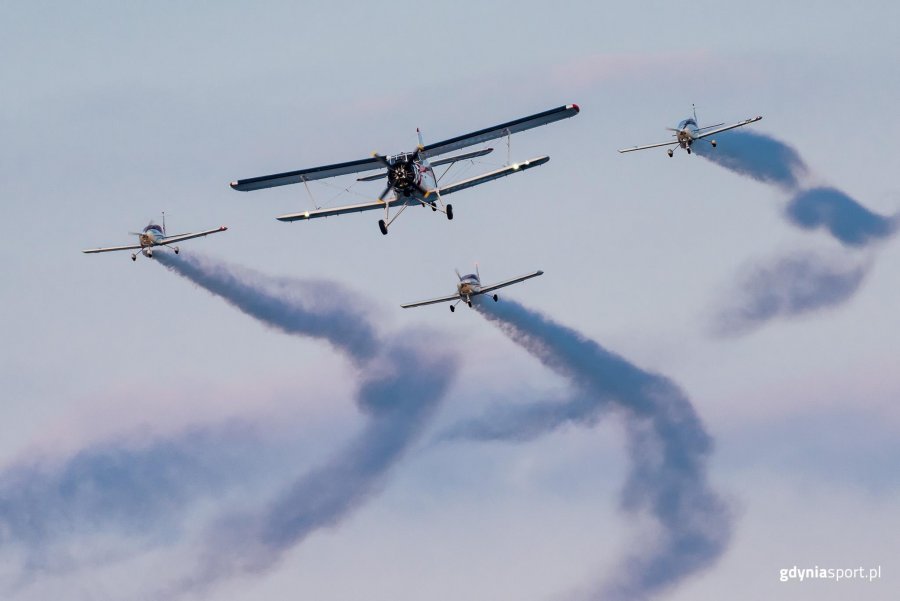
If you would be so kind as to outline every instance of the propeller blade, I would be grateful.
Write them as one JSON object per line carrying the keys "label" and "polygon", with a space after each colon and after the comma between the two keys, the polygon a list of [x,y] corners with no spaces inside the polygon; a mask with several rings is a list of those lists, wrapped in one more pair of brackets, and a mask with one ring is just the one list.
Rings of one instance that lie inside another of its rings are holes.
{"label": "propeller blade", "polygon": [[387,167],[391,166],[390,165],[390,163],[385,155],[381,155],[377,152],[373,152],[372,154],[373,158],[374,158],[383,164]]}
{"label": "propeller blade", "polygon": [[389,183],[381,193],[378,198],[379,201],[383,201],[387,194],[391,191],[392,187]]}
{"label": "propeller blade", "polygon": [[459,268],[455,268],[454,270],[457,276],[460,281],[462,280],[462,277],[458,269]]}

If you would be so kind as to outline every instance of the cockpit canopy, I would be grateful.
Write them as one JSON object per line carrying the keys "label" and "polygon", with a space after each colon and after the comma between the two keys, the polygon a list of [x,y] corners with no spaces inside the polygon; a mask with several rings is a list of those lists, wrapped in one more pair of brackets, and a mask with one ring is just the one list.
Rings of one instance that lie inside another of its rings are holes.
{"label": "cockpit canopy", "polygon": [[688,118],[681,121],[677,126],[680,131],[686,128],[697,129],[698,127],[696,120],[692,118]]}
{"label": "cockpit canopy", "polygon": [[461,277],[461,281],[479,281],[478,275],[474,274],[466,274]]}
{"label": "cockpit canopy", "polygon": [[162,227],[158,225],[151,222],[143,229],[143,233],[147,233],[151,231],[159,232],[161,235],[162,231]]}

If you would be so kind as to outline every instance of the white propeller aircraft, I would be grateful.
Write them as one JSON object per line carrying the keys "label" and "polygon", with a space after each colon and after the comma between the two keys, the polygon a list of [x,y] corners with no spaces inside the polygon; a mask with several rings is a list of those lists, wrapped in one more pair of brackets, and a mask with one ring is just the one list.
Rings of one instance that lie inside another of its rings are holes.
{"label": "white propeller aircraft", "polygon": [[[621,149],[617,152],[623,153],[652,148],[675,145],[686,150],[689,155],[692,151],[691,147],[694,142],[722,132],[744,126],[762,119],[761,116],[746,119],[740,122],[728,125],[723,123],[699,128],[695,107],[694,107],[693,118],[689,117],[681,121],[676,128],[666,128],[670,131],[675,132],[671,135],[676,139],[670,141]],[[669,148],[666,153],[672,158],[675,149]],[[708,141],[714,149],[717,145],[717,142],[713,139]]]}
{"label": "white propeller aircraft", "polygon": [[[445,213],[448,219],[453,219],[453,206],[442,201],[444,196],[521,171],[536,167],[550,161],[547,155],[511,164],[496,170],[447,185],[439,185],[440,177],[435,177],[434,168],[443,165],[450,166],[459,161],[476,158],[492,152],[491,147],[433,161],[428,159],[464,148],[571,117],[579,113],[578,105],[571,104],[432,144],[424,145],[422,133],[418,132],[419,144],[414,151],[387,156],[374,153],[372,158],[235,181],[230,184],[234,190],[249,191],[334,177],[384,168],[381,173],[358,178],[358,181],[372,181],[387,178],[386,186],[375,201],[332,208],[318,208],[314,210],[278,216],[278,220],[288,222],[380,209],[384,209],[384,218],[378,222],[382,234],[387,234],[389,226],[407,206],[420,205]],[[392,217],[390,211],[391,207],[401,207]]]}
{"label": "white propeller aircraft", "polygon": [[[140,232],[129,232],[138,237],[138,244],[121,246],[96,248],[81,251],[86,254],[128,250],[140,250],[143,255],[149,258],[153,256],[153,247],[168,247],[175,243],[225,231],[229,228],[225,226],[200,232],[167,236],[165,232],[165,217],[163,213],[163,225],[156,224],[152,221]],[[131,256],[132,260],[136,261],[138,254],[133,252]],[[172,245],[175,254],[179,254],[179,248]]]}
{"label": "white propeller aircraft", "polygon": [[[404,308],[416,307],[425,305],[457,301],[449,307],[453,313],[457,304],[464,302],[472,308],[472,297],[493,292],[495,290],[542,275],[543,271],[539,270],[531,273],[494,284],[482,286],[477,264],[476,265],[476,273],[461,276],[457,269],[456,273],[458,278],[457,290],[455,294],[423,301],[416,302],[400,305]],[[491,296],[495,302],[499,300],[498,294],[492,294]]]}

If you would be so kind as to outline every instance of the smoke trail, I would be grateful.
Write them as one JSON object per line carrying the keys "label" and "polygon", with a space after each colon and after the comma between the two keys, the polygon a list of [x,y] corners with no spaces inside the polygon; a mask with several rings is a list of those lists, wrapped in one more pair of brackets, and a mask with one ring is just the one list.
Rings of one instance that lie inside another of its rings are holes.
{"label": "smoke trail", "polygon": [[287,333],[322,338],[357,362],[369,359],[377,353],[377,335],[366,314],[359,308],[365,305],[364,301],[335,282],[319,280],[303,280],[269,277],[248,268],[223,263],[198,255],[186,256],[160,252],[154,254],[154,258],[166,267],[225,300],[243,312],[269,326]]}
{"label": "smoke trail", "polygon": [[[291,466],[292,444],[271,436],[281,425],[235,421],[224,425],[195,427],[181,434],[140,441],[129,439],[89,447],[65,460],[23,463],[0,472],[0,544],[26,553],[22,586],[34,580],[35,572],[53,572],[125,559],[119,551],[109,552],[109,544],[132,543],[126,554],[137,554],[152,546],[185,542],[197,552],[197,566],[185,580],[173,575],[160,599],[204,588],[237,573],[262,571],[275,564],[282,554],[317,529],[336,526],[383,487],[391,468],[418,439],[457,374],[457,356],[453,352],[436,349],[426,333],[410,330],[382,337],[361,308],[364,302],[334,283],[275,278],[207,258],[177,256],[163,251],[153,254],[157,261],[269,326],[291,334],[325,340],[352,361],[359,384],[354,400],[366,419],[361,432],[327,462],[305,474]],[[206,529],[185,528],[201,501],[218,515]],[[73,546],[93,536],[99,545],[72,553]],[[235,503],[256,505],[257,510],[235,515]],[[241,498],[230,494],[241,488]]]}
{"label": "smoke trail", "polygon": [[201,543],[199,568],[173,588],[172,593],[203,589],[234,574],[260,572],[273,566],[286,551],[317,529],[334,526],[381,488],[389,470],[420,435],[458,371],[456,355],[438,350],[419,332],[402,332],[392,339],[378,340],[373,328],[358,311],[340,308],[349,295],[332,284],[317,282],[314,289],[321,303],[307,303],[308,283],[285,280],[272,280],[252,271],[204,259],[159,253],[160,261],[171,270],[187,278],[268,325],[289,332],[322,337],[357,361],[362,380],[355,402],[369,420],[362,432],[324,465],[300,477],[269,504],[257,511],[233,515],[215,522]]}
{"label": "smoke trail", "polygon": [[[693,147],[697,154],[739,174],[773,185],[793,195],[787,203],[784,214],[792,225],[808,230],[825,229],[842,245],[853,248],[862,248],[890,237],[897,232],[898,217],[885,217],[869,210],[845,193],[833,187],[803,188],[802,180],[810,173],[796,149],[767,135],[745,131],[723,132],[716,149],[699,142]],[[718,311],[717,321],[713,325],[713,332],[722,335],[735,335],[749,332],[772,318],[799,315],[830,306],[837,306],[849,300],[859,288],[871,261],[850,268],[827,265],[821,258],[790,256],[778,259],[772,264],[755,268],[749,276],[744,276],[737,286],[738,296]]]}
{"label": "smoke trail", "polygon": [[219,494],[238,485],[254,481],[260,467],[269,459],[264,440],[252,426],[234,420],[214,426],[193,427],[175,435],[139,440],[106,442],[89,447],[62,461],[43,460],[17,463],[0,473],[0,545],[6,548],[16,544],[26,550],[28,567],[36,569],[65,562],[55,551],[56,546],[70,538],[112,531],[148,542],[154,532],[177,530],[195,501]]}
{"label": "smoke trail", "polygon": [[[477,310],[511,339],[551,369],[570,380],[575,392],[569,401],[536,403],[502,408],[479,420],[461,423],[450,431],[452,437],[516,440],[531,438],[567,423],[591,425],[610,411],[625,418],[631,466],[621,500],[624,511],[650,515],[660,527],[654,540],[640,546],[624,559],[616,577],[600,587],[599,594],[608,601],[647,599],[679,583],[684,577],[712,566],[727,546],[731,531],[729,511],[720,497],[712,490],[707,478],[707,462],[713,444],[687,397],[674,383],[662,376],[642,370],[582,335],[510,300],[500,303],[479,303]],[[508,422],[498,427],[492,421],[501,416]]]}
{"label": "smoke trail", "polygon": [[808,173],[807,167],[797,151],[788,145],[766,135],[748,131],[729,131],[721,134],[718,145],[715,149],[699,141],[692,148],[696,154],[737,173],[747,176],[762,182],[772,184],[790,192],[799,187],[801,178]]}
{"label": "smoke trail", "polygon": [[786,214],[792,223],[802,228],[808,229],[825,228],[844,245],[860,247],[890,236],[895,232],[897,220],[879,215],[869,210],[841,191],[830,187],[818,187],[802,191],[792,198],[787,207]]}
{"label": "smoke trail", "polygon": [[806,253],[777,258],[773,263],[755,266],[740,279],[735,305],[720,308],[713,332],[723,337],[744,334],[777,317],[796,316],[835,306],[847,301],[858,290],[868,271],[869,262],[852,264]]}

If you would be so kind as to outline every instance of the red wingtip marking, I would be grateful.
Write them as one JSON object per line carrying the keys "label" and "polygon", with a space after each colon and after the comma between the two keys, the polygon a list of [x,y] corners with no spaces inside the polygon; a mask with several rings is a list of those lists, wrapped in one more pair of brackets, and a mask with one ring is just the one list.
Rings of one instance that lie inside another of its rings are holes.
{"label": "red wingtip marking", "polygon": [[576,112],[580,112],[580,108],[578,105],[578,104],[573,103],[572,106]]}

